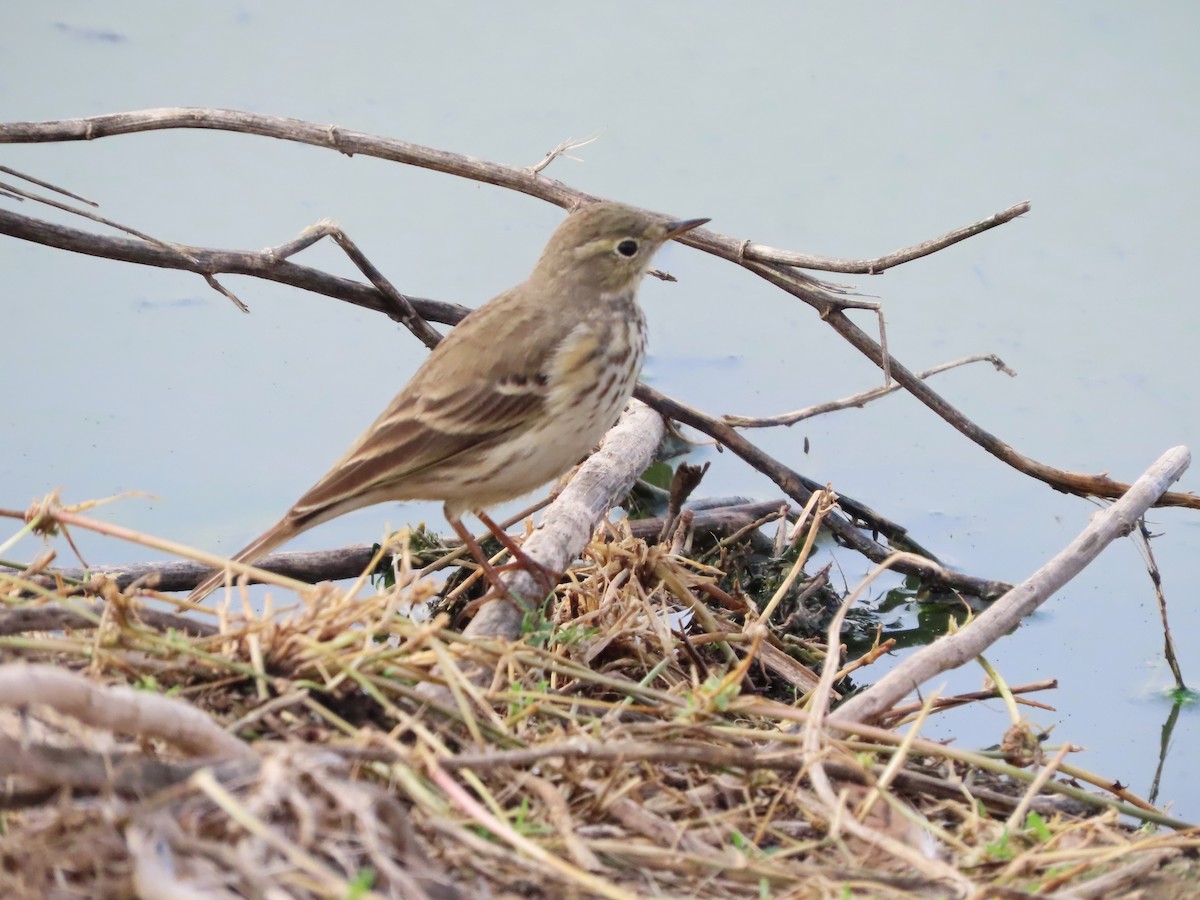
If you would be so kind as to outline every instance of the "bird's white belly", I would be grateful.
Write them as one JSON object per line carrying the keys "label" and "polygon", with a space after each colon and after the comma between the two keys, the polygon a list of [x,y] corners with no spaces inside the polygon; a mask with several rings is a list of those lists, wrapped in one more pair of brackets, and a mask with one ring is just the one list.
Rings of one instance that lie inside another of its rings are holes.
{"label": "bird's white belly", "polygon": [[621,414],[632,394],[645,355],[645,333],[639,310],[635,320],[617,316],[602,323],[581,323],[565,337],[543,374],[549,388],[543,413],[521,434],[498,442],[488,457],[488,465],[467,483],[448,483],[440,488],[450,505],[467,511],[522,496],[559,477],[590,453]]}

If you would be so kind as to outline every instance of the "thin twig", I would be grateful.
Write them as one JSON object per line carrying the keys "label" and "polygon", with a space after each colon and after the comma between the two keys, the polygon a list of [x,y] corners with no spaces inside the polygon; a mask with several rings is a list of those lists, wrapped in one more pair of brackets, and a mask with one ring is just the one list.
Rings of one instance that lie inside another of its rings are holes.
{"label": "thin twig", "polygon": [[[870,389],[836,400],[814,405],[791,412],[765,417],[747,417],[735,415],[722,416],[723,421],[732,426],[744,428],[757,428],[793,425],[802,420],[831,412],[852,408],[861,408],[869,402],[900,390],[900,385],[894,381],[889,385]],[[915,377],[922,380],[956,367],[978,362],[990,362],[996,370],[1013,377],[1017,374],[994,354],[978,354],[946,362],[916,373]]]}
{"label": "thin twig", "polygon": [[0,173],[8,174],[75,200],[93,207],[99,207],[99,203],[95,202],[52,183],[44,181],[9,167],[0,165]]}
{"label": "thin twig", "polygon": [[[272,249],[260,251],[236,251],[186,246],[154,239],[154,243],[93,233],[20,215],[0,208],[0,233],[67,251],[137,264],[193,272],[205,276],[232,274],[250,276],[316,293],[389,315],[392,309],[386,298],[373,286],[285,261],[280,261]],[[465,306],[408,296],[415,311],[428,321],[456,324],[471,310]]]}
{"label": "thin twig", "polygon": [[[999,689],[990,689],[940,697],[933,706],[933,710],[944,710],[953,709],[967,704],[1000,697]],[[888,713],[884,720],[890,728],[900,724],[908,716],[918,711],[923,707],[923,703],[915,702],[911,704],[894,706]],[[1058,686],[1058,679],[1047,679],[1009,688],[1010,693],[1014,695],[1045,690],[1056,690]],[[1031,706],[1038,709],[1049,710],[1054,709],[1049,705],[1026,699],[1017,699],[1018,703]]]}
{"label": "thin twig", "polygon": [[1182,692],[1187,690],[1179,663],[1171,631],[1161,573],[1154,556],[1151,544],[1151,536],[1143,516],[1138,519],[1137,528],[1138,542],[1143,553],[1148,573],[1153,586],[1162,624],[1164,645],[1164,656],[1174,676],[1177,690]]}
{"label": "thin twig", "polygon": [[[131,235],[165,250],[179,255],[181,262],[195,264],[196,260],[189,256],[185,248],[159,239],[131,227],[87,211],[79,209],[44,196],[25,191],[7,183],[0,183],[0,187],[11,195],[34,201],[84,218]],[[209,274],[206,278],[213,287],[228,297],[244,312],[249,312],[248,308],[230,292],[217,284]],[[69,193],[56,188],[51,188],[64,193]]]}

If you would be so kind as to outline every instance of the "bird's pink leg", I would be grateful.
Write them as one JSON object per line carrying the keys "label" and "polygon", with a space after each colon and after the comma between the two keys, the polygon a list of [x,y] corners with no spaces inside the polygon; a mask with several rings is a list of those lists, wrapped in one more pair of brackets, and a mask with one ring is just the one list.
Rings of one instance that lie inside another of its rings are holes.
{"label": "bird's pink leg", "polygon": [[[538,581],[543,590],[543,595],[548,595],[563,578],[564,573],[537,561],[524,552],[516,541],[482,510],[477,510],[475,514],[485,526],[513,557],[513,565],[523,568]],[[501,569],[506,569],[510,566],[502,566]]]}
{"label": "bird's pink leg", "polygon": [[488,583],[502,595],[516,602],[515,598],[500,578],[499,569],[492,565],[479,543],[458,517],[447,512],[446,516],[453,529],[481,568]]}

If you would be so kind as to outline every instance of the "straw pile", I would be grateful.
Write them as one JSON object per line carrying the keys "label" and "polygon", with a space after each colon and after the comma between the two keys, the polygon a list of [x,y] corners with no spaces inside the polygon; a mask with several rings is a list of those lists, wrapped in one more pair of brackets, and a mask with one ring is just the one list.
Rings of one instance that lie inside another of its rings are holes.
{"label": "straw pile", "polygon": [[[1195,890],[1194,831],[1131,827],[1116,807],[1079,790],[1031,783],[1044,760],[1034,735],[1014,729],[1004,759],[931,743],[892,728],[833,729],[821,715],[849,683],[816,684],[826,647],[815,635],[798,640],[739,608],[729,575],[622,532],[597,540],[552,601],[529,611],[521,641],[466,640],[444,612],[421,620],[438,586],[411,578],[402,554],[398,587],[354,592],[325,585],[253,609],[242,591],[217,592],[202,609],[163,613],[164,594],[97,580],[88,591],[15,573],[2,576],[0,756],[7,776],[0,853],[0,897],[628,897],[1065,896],[1188,896]],[[1179,825],[1149,811],[1144,819]]]}

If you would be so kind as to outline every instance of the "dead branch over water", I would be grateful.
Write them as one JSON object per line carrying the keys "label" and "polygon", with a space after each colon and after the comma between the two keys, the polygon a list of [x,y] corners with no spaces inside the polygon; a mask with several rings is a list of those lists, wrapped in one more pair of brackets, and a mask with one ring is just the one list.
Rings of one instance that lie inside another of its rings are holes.
{"label": "dead branch over water", "polygon": [[[1059,490],[1075,494],[1116,499],[1130,487],[1105,476],[1070,472],[1033,460],[975,424],[894,359],[885,359],[880,345],[844,315],[846,289],[809,276],[798,267],[844,272],[876,273],[934,252],[1012,220],[1030,209],[1027,201],[941,236],[872,260],[840,261],[800,254],[702,229],[687,233],[681,242],[742,266],[813,307],[824,321],[882,369],[886,364],[901,386],[967,437],[1009,465]],[[330,148],[350,156],[367,155],[505,187],[569,209],[601,199],[524,168],[508,166],[330,125],[325,126],[294,119],[218,109],[156,109],[79,119],[0,124],[0,143],[27,143],[87,140],[162,129],[193,128],[253,134]],[[174,244],[165,245],[96,236],[0,211],[0,233],[93,255],[196,272],[209,277],[227,273],[262,276],[277,265],[272,254],[206,250]],[[288,266],[287,276],[270,279],[340,297],[351,284],[340,279],[314,278],[313,270]],[[381,311],[389,308],[375,291],[360,285],[346,298]],[[1200,508],[1200,496],[1170,491],[1156,505]],[[451,306],[425,308],[416,301],[413,305],[421,315],[443,322],[434,313],[462,314]]]}

